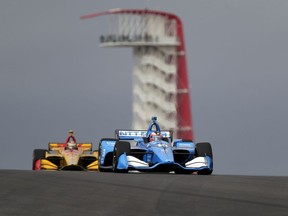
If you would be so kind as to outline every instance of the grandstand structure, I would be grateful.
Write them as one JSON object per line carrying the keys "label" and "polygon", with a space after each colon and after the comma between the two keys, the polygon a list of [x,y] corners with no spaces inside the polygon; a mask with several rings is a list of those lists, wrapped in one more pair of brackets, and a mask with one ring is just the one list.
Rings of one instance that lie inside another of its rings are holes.
{"label": "grandstand structure", "polygon": [[190,102],[189,87],[185,48],[183,28],[182,23],[179,17],[173,14],[165,12],[145,9],[112,9],[107,11],[83,16],[80,19],[87,19],[101,16],[108,15],[107,33],[100,36],[100,47],[131,47],[133,50],[134,64],[133,69],[133,101],[132,108],[133,112],[132,125],[132,129],[145,129],[150,122],[152,116],[157,116],[161,129],[173,130],[174,134],[174,138],[190,139],[194,140]]}

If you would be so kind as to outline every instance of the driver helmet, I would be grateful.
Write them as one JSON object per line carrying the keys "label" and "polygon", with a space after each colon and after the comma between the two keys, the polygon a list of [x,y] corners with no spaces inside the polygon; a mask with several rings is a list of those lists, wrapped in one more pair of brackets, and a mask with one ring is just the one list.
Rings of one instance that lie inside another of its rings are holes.
{"label": "driver helmet", "polygon": [[68,149],[76,149],[77,146],[76,143],[72,140],[68,142]]}
{"label": "driver helmet", "polygon": [[158,133],[152,132],[150,135],[150,139],[149,140],[150,142],[155,141],[162,140],[162,136],[161,133],[157,132]]}

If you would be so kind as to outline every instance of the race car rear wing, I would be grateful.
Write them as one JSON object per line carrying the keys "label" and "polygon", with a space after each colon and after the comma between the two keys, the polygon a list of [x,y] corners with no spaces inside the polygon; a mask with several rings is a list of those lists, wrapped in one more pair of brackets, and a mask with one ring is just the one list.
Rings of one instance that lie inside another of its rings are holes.
{"label": "race car rear wing", "polygon": [[[56,151],[60,149],[61,147],[63,147],[61,148],[66,147],[66,143],[48,143],[48,147],[49,151]],[[77,143],[77,147],[79,148],[79,147],[83,148],[83,151],[92,151],[92,143]]]}
{"label": "race car rear wing", "polygon": [[[115,130],[115,135],[116,139],[125,140],[132,140],[136,138],[145,138],[147,134],[147,131],[145,130],[126,130],[118,129],[120,130]],[[170,138],[172,141],[172,131],[167,130],[163,130],[162,132],[161,130],[161,136],[162,134],[163,138]]]}

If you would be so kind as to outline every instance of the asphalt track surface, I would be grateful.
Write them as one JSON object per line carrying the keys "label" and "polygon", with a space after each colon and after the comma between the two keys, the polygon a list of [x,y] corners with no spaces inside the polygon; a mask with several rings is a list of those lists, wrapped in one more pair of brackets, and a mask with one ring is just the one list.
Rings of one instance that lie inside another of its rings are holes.
{"label": "asphalt track surface", "polygon": [[209,176],[141,173],[117,174],[113,173],[62,171],[64,172],[40,171],[0,170],[0,215],[39,216],[46,215],[77,216],[81,215],[86,216],[109,215],[142,216],[197,215],[262,215],[288,215],[288,177],[242,176],[233,176],[213,175]]}

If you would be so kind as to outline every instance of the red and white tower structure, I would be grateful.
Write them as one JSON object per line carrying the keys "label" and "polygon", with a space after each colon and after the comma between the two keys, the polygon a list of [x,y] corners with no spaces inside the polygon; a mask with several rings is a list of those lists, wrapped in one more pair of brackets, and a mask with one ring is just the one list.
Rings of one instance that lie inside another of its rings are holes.
{"label": "red and white tower structure", "polygon": [[105,15],[109,15],[110,20],[107,34],[100,36],[100,47],[132,47],[134,59],[133,76],[133,114],[132,129],[142,129],[147,127],[151,120],[151,116],[157,116],[161,128],[164,129],[174,130],[174,138],[190,139],[194,139],[193,134],[191,110],[190,105],[189,86],[183,28],[182,23],[179,17],[173,14],[165,12],[152,10],[126,9],[114,9],[103,12],[82,16],[81,19],[87,19]]}

